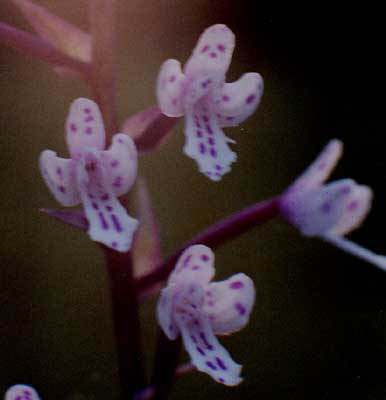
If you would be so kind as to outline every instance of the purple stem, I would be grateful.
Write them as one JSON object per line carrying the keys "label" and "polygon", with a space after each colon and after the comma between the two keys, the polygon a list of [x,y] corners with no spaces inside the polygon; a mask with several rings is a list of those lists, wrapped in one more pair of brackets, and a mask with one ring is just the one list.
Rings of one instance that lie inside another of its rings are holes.
{"label": "purple stem", "polygon": [[141,358],[141,353],[140,325],[138,311],[138,305],[130,253],[119,253],[104,247],[106,259],[106,265],[110,280],[114,324],[117,347],[121,388],[121,399],[131,399],[137,391],[145,386],[143,362]]}
{"label": "purple stem", "polygon": [[30,33],[20,30],[2,22],[0,22],[0,42],[4,45],[15,49],[22,53],[44,61],[57,66],[67,67],[80,73],[85,79],[89,79],[90,68],[89,64],[76,60],[66,55],[47,42]]}
{"label": "purple stem", "polygon": [[139,292],[149,290],[155,284],[162,280],[166,279],[174,267],[181,253],[188,247],[195,244],[205,244],[213,249],[232,239],[237,237],[255,226],[263,223],[275,217],[279,214],[279,197],[275,197],[255,204],[235,213],[211,226],[196,236],[177,250],[174,254],[167,259],[154,271],[142,277],[137,280],[137,289]]}

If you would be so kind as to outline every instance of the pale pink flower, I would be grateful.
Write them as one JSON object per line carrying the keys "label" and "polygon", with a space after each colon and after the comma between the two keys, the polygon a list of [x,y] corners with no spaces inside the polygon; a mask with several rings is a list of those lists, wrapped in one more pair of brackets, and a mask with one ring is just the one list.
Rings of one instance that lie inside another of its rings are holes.
{"label": "pale pink flower", "polygon": [[137,173],[137,151],[131,138],[124,134],[114,134],[110,148],[105,151],[105,132],[101,114],[96,103],[87,99],[79,98],[72,103],[66,124],[66,137],[71,159],[65,159],[57,157],[56,153],[50,150],[42,151],[40,158],[40,168],[45,182],[57,200],[64,206],[74,206],[82,202],[89,225],[88,234],[94,240],[100,242],[113,249],[124,252],[130,249],[134,233],[138,224],[137,220],[130,217],[117,198],[127,192],[134,183]]}
{"label": "pale pink flower", "polygon": [[30,386],[22,384],[18,384],[11,387],[6,391],[5,395],[4,400],[40,400],[40,399],[35,389]]}
{"label": "pale pink flower", "polygon": [[158,103],[163,113],[171,118],[185,115],[185,134],[186,138],[184,152],[198,163],[199,170],[211,179],[217,181],[221,179],[222,175],[230,171],[230,164],[236,160],[236,154],[230,150],[228,143],[233,141],[225,136],[221,128],[240,124],[254,112],[259,104],[263,89],[263,81],[259,73],[246,73],[238,81],[231,83],[225,83],[225,74],[229,66],[235,44],[235,37],[231,30],[225,25],[217,24],[206,29],[199,39],[193,52],[182,72],[180,62],[171,58],[163,63],[158,77],[157,90]]}
{"label": "pale pink flower", "polygon": [[255,289],[252,280],[244,274],[239,273],[222,282],[210,282],[215,273],[214,266],[214,254],[209,248],[203,245],[194,245],[184,251],[169,278],[167,287],[163,289],[157,306],[157,318],[162,329],[169,339],[174,340],[181,334],[184,345],[190,356],[193,364],[197,369],[210,375],[218,382],[228,385],[238,385],[242,379],[240,378],[241,366],[233,361],[226,349],[220,344],[215,335],[226,335],[239,330],[247,324],[255,299]]}
{"label": "pale pink flower", "polygon": [[344,238],[343,235],[347,234],[362,224],[371,207],[372,191],[368,186],[360,185],[350,179],[342,179],[329,183],[325,183],[338,161],[343,152],[343,144],[338,140],[332,140],[315,160],[305,171],[287,190],[282,196],[280,202],[281,213],[287,220],[293,224],[306,236],[317,236],[344,250],[368,261],[386,270],[386,257],[378,255]]}

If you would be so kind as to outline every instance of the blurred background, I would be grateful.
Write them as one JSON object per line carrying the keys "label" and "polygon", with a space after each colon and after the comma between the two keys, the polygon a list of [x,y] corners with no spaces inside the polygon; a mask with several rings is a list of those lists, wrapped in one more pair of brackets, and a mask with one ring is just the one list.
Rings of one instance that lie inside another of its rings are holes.
{"label": "blurred background", "polygon": [[[294,5],[284,9],[280,3],[219,0],[135,0],[119,2],[119,122],[155,102],[155,82],[160,64],[168,57],[186,61],[202,30],[215,23],[225,23],[236,33],[237,43],[227,80],[232,82],[245,72],[259,71],[265,80],[265,93],[258,111],[239,127],[225,130],[237,143],[238,161],[220,183],[211,182],[198,172],[194,162],[182,154],[183,122],[179,123],[160,150],[140,157],[140,170],[149,185],[162,236],[162,251],[165,256],[206,226],[243,207],[281,192],[313,159],[330,138],[338,137],[345,142],[345,154],[332,178],[350,177],[375,189],[373,209],[364,225],[350,238],[378,252],[386,253],[384,234],[385,221],[384,70],[380,63],[384,42],[382,12],[367,5],[345,7],[316,1],[307,8]],[[117,366],[107,277],[100,250],[85,235],[38,213],[39,208],[58,206],[40,177],[37,161],[41,151],[49,147],[65,157],[64,122],[71,100],[90,94],[82,82],[61,80],[48,65],[25,57],[8,48],[0,47],[0,238],[0,392],[18,382],[32,384],[44,399],[117,399]],[[244,383],[234,389],[218,385],[207,376],[196,372],[179,380],[170,399],[259,399],[386,399],[386,273],[318,241],[304,238],[279,218],[236,239],[215,252],[218,280],[243,270],[254,279],[258,294],[250,324],[237,334],[221,339],[236,361],[243,364]],[[40,4],[87,30],[86,0],[38,0]],[[151,367],[157,328],[154,314],[156,298],[145,301],[141,313],[146,364]],[[0,20],[31,32],[27,24],[8,0],[0,1]]]}

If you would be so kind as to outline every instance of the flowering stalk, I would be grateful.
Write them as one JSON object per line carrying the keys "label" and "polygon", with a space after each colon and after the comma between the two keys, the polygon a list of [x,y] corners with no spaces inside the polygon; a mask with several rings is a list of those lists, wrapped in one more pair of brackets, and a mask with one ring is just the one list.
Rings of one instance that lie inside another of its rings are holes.
{"label": "flowering stalk", "polygon": [[13,48],[25,55],[25,54],[44,61],[59,67],[67,67],[80,73],[86,81],[89,79],[90,73],[90,65],[84,62],[80,61],[68,56],[49,43],[32,34],[20,30],[2,22],[0,22],[0,43],[4,44],[5,46]]}
{"label": "flowering stalk", "polygon": [[141,343],[139,329],[139,322],[137,298],[134,287],[135,283],[130,253],[121,253],[105,248],[106,264],[110,280],[112,299],[113,316],[115,328],[115,334],[117,343],[121,392],[122,399],[130,399],[139,388],[144,387],[144,370],[141,358]]}
{"label": "flowering stalk", "polygon": [[115,23],[116,11],[116,0],[94,0],[89,2],[89,15],[91,26],[92,42],[93,40],[92,51],[92,88],[94,92],[94,96],[102,111],[106,125],[107,137],[110,138],[112,134],[118,132],[118,126],[116,114],[116,31]]}
{"label": "flowering stalk", "polygon": [[279,197],[274,197],[246,208],[233,214],[226,218],[216,223],[197,235],[178,249],[174,254],[167,259],[153,272],[139,279],[137,283],[137,290],[141,292],[150,289],[153,285],[162,280],[166,279],[169,274],[172,270],[182,252],[188,247],[195,244],[204,244],[213,249],[238,236],[246,232],[256,225],[259,225],[279,215]]}

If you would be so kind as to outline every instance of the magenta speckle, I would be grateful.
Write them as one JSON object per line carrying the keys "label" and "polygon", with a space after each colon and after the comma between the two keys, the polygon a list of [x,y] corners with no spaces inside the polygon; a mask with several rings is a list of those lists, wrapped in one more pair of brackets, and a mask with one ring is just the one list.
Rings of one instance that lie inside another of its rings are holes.
{"label": "magenta speckle", "polygon": [[77,125],[75,123],[71,123],[70,125],[70,129],[72,132],[76,132],[77,130]]}
{"label": "magenta speckle", "polygon": [[205,254],[204,254],[202,255],[201,256],[201,260],[205,262],[209,261],[209,256]]}
{"label": "magenta speckle", "polygon": [[200,269],[200,267],[196,265],[192,267],[192,270],[196,271]]}
{"label": "magenta speckle", "polygon": [[207,124],[206,127],[207,132],[211,135],[213,134],[213,131],[210,125]]}
{"label": "magenta speckle", "polygon": [[171,82],[171,83],[175,81],[176,79],[176,77],[177,76],[173,75],[169,77],[169,82]]}
{"label": "magenta speckle", "polygon": [[204,53],[209,50],[210,46],[206,45],[201,49],[201,53]]}
{"label": "magenta speckle", "polygon": [[205,122],[208,122],[209,120],[208,116],[205,115],[202,117]]}
{"label": "magenta speckle", "polygon": [[358,206],[359,205],[358,201],[353,201],[349,203],[347,207],[347,209],[351,211],[355,210]]}
{"label": "magenta speckle", "polygon": [[119,161],[117,160],[113,160],[110,165],[112,166],[110,167],[117,167],[119,165]]}
{"label": "magenta speckle", "polygon": [[236,303],[234,306],[236,310],[237,310],[239,314],[243,316],[244,315],[246,314],[246,309],[243,304],[239,303]]}
{"label": "magenta speckle", "polygon": [[213,370],[217,370],[217,368],[211,361],[207,361],[206,364],[207,366]]}
{"label": "magenta speckle", "polygon": [[236,282],[232,282],[229,287],[232,289],[239,289],[244,287],[244,284],[240,281],[234,281]]}
{"label": "magenta speckle", "polygon": [[111,245],[113,248],[117,248],[118,244],[116,241],[113,241],[111,244]]}
{"label": "magenta speckle", "polygon": [[216,58],[217,57],[217,53],[213,52],[211,52],[210,55],[211,58]]}
{"label": "magenta speckle", "polygon": [[61,193],[65,193],[66,192],[66,188],[64,186],[60,185],[58,188],[58,189]]}
{"label": "magenta speckle", "polygon": [[211,156],[214,158],[218,157],[217,156],[217,151],[213,148],[211,148],[210,151]]}
{"label": "magenta speckle", "polygon": [[199,138],[201,138],[203,135],[202,131],[198,129],[197,131],[196,129],[196,136]]}
{"label": "magenta speckle", "polygon": [[94,202],[93,201],[92,206],[95,210],[98,210],[99,208],[98,204]]}
{"label": "magenta speckle", "polygon": [[222,166],[218,164],[215,165],[216,170],[220,171],[221,169],[222,171]]}
{"label": "magenta speckle", "polygon": [[225,50],[225,46],[222,44],[218,44],[217,47],[219,51],[224,52]]}
{"label": "magenta speckle", "polygon": [[177,105],[178,99],[177,98],[173,98],[172,101],[172,103],[175,107]]}
{"label": "magenta speckle", "polygon": [[83,111],[87,114],[91,113],[91,109],[89,108],[85,108]]}
{"label": "magenta speckle", "polygon": [[199,353],[203,356],[205,356],[205,352],[199,347],[197,346],[196,348]]}
{"label": "magenta speckle", "polygon": [[199,143],[199,150],[201,154],[205,154],[206,150],[206,148],[204,144],[203,143]]}
{"label": "magenta speckle", "polygon": [[252,103],[255,99],[256,97],[255,95],[251,95],[246,98],[246,103],[248,104]]}
{"label": "magenta speckle", "polygon": [[56,171],[57,175],[60,175],[58,176],[62,175],[62,168],[61,167],[57,167]]}
{"label": "magenta speckle", "polygon": [[226,117],[226,120],[229,121],[235,120],[234,119],[234,117],[230,116]]}
{"label": "magenta speckle", "polygon": [[226,370],[227,368],[223,361],[223,360],[218,357],[216,357],[216,360],[217,364],[221,369]]}
{"label": "magenta speckle", "polygon": [[222,99],[224,102],[228,102],[230,100],[229,96],[225,95],[223,97],[222,95]]}
{"label": "magenta speckle", "polygon": [[215,140],[211,137],[208,138],[208,143],[211,145],[215,145]]}
{"label": "magenta speckle", "polygon": [[118,218],[115,214],[111,214],[111,216],[110,216],[114,226],[117,232],[122,232],[123,229],[120,223]]}
{"label": "magenta speckle", "polygon": [[105,207],[108,212],[110,212],[114,209],[110,206],[108,205]]}
{"label": "magenta speckle", "polygon": [[84,131],[85,134],[90,135],[94,132],[93,131],[91,127],[86,127]]}
{"label": "magenta speckle", "polygon": [[192,257],[191,253],[190,255],[189,255],[184,259],[183,264],[184,266],[188,266],[187,265]]}
{"label": "magenta speckle", "polygon": [[101,223],[101,227],[105,230],[107,230],[109,227],[103,213],[101,212],[99,212],[98,215]]}
{"label": "magenta speckle", "polygon": [[122,179],[122,178],[123,177],[119,176],[116,178],[115,179],[113,183],[113,186],[117,187],[121,187]]}

